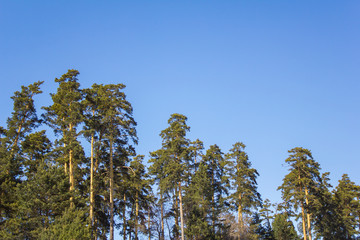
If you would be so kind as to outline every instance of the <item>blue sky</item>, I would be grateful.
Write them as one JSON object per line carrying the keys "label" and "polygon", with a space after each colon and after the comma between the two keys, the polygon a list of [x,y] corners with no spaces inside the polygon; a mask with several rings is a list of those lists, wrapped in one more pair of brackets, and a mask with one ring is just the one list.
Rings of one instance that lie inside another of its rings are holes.
{"label": "blue sky", "polygon": [[51,104],[49,93],[56,91],[55,77],[59,77],[71,68],[79,69],[81,86],[89,87],[94,83],[123,83],[128,86],[125,91],[129,100],[133,104],[139,139],[138,153],[147,155],[161,146],[160,131],[167,127],[167,121],[171,113],[181,113],[187,116],[191,128],[190,139],[202,139],[206,146],[218,144],[226,153],[236,141],[245,142],[252,165],[259,170],[259,189],[263,197],[274,201],[280,201],[280,193],[276,191],[287,171],[283,165],[289,149],[298,146],[309,148],[324,171],[330,171],[331,182],[335,185],[343,173],[348,173],[352,180],[360,184],[359,168],[360,125],[360,30],[360,1],[197,1],[0,1],[0,79],[2,86],[0,97],[1,116],[0,124],[4,126],[12,108],[11,95],[23,85],[27,85],[35,81],[44,80],[44,94],[36,98],[38,107]]}

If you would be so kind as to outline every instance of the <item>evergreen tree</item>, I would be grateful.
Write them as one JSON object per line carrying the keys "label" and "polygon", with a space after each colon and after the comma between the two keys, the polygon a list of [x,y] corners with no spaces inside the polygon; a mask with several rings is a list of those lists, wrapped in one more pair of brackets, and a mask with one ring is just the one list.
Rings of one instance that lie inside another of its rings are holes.
{"label": "evergreen tree", "polygon": [[338,224],[342,227],[341,230],[341,239],[354,239],[359,233],[359,221],[360,203],[359,199],[360,193],[360,187],[350,180],[349,176],[345,173],[334,191],[334,199],[337,204],[337,210],[341,220]]}
{"label": "evergreen tree", "polygon": [[109,181],[110,225],[110,239],[114,240],[114,190],[116,186],[114,182],[115,176],[121,173],[121,169],[125,164],[127,157],[135,153],[133,147],[129,141],[131,141],[136,144],[137,142],[136,130],[135,129],[136,123],[132,116],[133,109],[130,103],[126,99],[125,93],[121,91],[126,87],[122,84],[110,84],[106,85],[101,85],[98,90],[101,100],[101,102],[98,107],[102,117],[101,122],[105,127],[105,132],[104,137],[107,142],[109,158],[108,166],[109,172]]}
{"label": "evergreen tree", "polygon": [[147,161],[151,164],[148,169],[149,170],[149,174],[153,176],[154,183],[157,183],[159,187],[159,194],[160,196],[158,204],[160,207],[160,235],[159,239],[163,240],[165,239],[165,235],[164,230],[165,232],[164,223],[164,216],[165,208],[164,210],[165,195],[167,191],[167,190],[170,186],[167,184],[166,179],[165,167],[167,163],[168,159],[165,154],[165,150],[164,149],[160,149],[158,150],[150,153],[151,158]]}
{"label": "evergreen tree", "polygon": [[281,214],[276,214],[274,220],[272,224],[273,234],[274,232],[274,238],[277,240],[300,240],[295,229],[293,224],[289,219],[289,218],[286,213],[279,213]]}
{"label": "evergreen tree", "polygon": [[312,240],[311,227],[311,219],[314,206],[312,204],[316,195],[316,190],[321,183],[321,179],[319,171],[321,166],[313,159],[311,152],[307,149],[298,147],[292,149],[289,151],[290,155],[285,161],[290,165],[290,172],[284,177],[283,184],[279,188],[282,192],[282,197],[285,202],[291,204],[297,210],[299,206],[301,209],[302,224],[304,240]]}
{"label": "evergreen tree", "polygon": [[224,157],[224,155],[221,150],[217,145],[212,145],[206,152],[203,161],[207,168],[208,181],[210,182],[211,190],[207,195],[208,199],[209,199],[211,208],[209,213],[211,221],[211,228],[213,237],[222,235],[221,234],[222,225],[219,217],[221,213],[225,211],[226,203],[227,205],[226,198],[230,187],[228,165],[229,165],[228,161]]}
{"label": "evergreen tree", "polygon": [[[132,210],[131,213],[133,221],[134,239],[137,240],[139,239],[139,231],[142,231],[144,235],[147,231],[145,226],[146,216],[148,213],[149,208],[152,194],[151,193],[151,188],[150,184],[151,182],[148,177],[145,170],[145,166],[143,165],[144,155],[137,155],[130,164],[130,168],[134,171],[130,176],[129,182],[129,186],[132,197],[130,200],[132,202],[131,205]],[[142,229],[140,226],[144,226]]]}
{"label": "evergreen tree", "polygon": [[[162,149],[155,152],[151,155],[157,157],[152,159],[153,166],[150,171],[160,180],[160,189],[161,199],[164,199],[163,193],[168,194],[173,193],[173,206],[175,218],[174,234],[176,239],[178,236],[178,218],[180,214],[181,228],[181,238],[184,240],[184,229],[183,206],[182,198],[183,192],[182,187],[183,183],[188,179],[188,175],[189,149],[189,140],[185,137],[190,128],[186,125],[187,117],[183,115],[174,113],[168,121],[169,127],[162,131],[161,131],[160,135],[162,139]],[[159,171],[163,171],[163,174],[159,174]]]}
{"label": "evergreen tree", "polygon": [[7,122],[7,129],[1,128],[0,133],[2,136],[0,140],[0,220],[0,231],[5,233],[7,224],[11,218],[15,218],[15,213],[17,209],[16,189],[16,185],[22,181],[24,160],[21,155],[21,143],[25,138],[40,122],[37,117],[33,97],[36,95],[41,93],[40,86],[43,82],[37,82],[26,87],[23,85],[21,91],[16,91],[12,99],[14,104],[13,111]]}
{"label": "evergreen tree", "polygon": [[256,179],[259,175],[256,169],[251,168],[251,163],[248,158],[248,156],[244,150],[245,146],[242,142],[238,142],[233,145],[233,147],[227,155],[228,159],[234,159],[234,169],[235,171],[232,175],[232,180],[234,184],[235,191],[230,197],[234,206],[237,208],[238,214],[239,227],[240,239],[242,233],[244,230],[244,218],[243,214],[251,215],[251,210],[255,209],[261,205],[261,200],[260,195],[257,190],[257,183]]}
{"label": "evergreen tree", "polygon": [[[63,145],[63,147],[59,149],[62,153],[62,157],[58,160],[64,167],[64,171],[69,175],[70,191],[74,193],[76,182],[76,173],[78,173],[78,166],[80,163],[80,159],[83,154],[83,150],[80,144],[77,140],[79,133],[77,130],[77,126],[83,121],[82,106],[81,104],[82,96],[78,79],[79,72],[73,69],[62,75],[60,79],[56,78],[55,81],[59,86],[56,93],[51,95],[53,103],[51,106],[42,108],[47,112],[43,116],[47,124],[52,127],[55,133],[61,133],[62,137],[60,141]],[[74,200],[71,196],[71,205],[74,206]]]}
{"label": "evergreen tree", "polygon": [[210,239],[211,235],[211,227],[208,220],[208,215],[210,207],[211,207],[210,200],[207,196],[212,190],[210,182],[208,178],[207,167],[204,163],[200,163],[198,169],[193,176],[189,185],[185,190],[186,193],[184,197],[184,204],[186,224],[186,235],[188,239],[193,239],[197,240],[206,239]]}

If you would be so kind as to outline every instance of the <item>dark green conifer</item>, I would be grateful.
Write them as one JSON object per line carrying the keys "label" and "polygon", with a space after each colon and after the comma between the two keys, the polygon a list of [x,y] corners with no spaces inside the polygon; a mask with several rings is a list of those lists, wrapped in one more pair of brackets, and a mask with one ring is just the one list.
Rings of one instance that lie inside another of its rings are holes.
{"label": "dark green conifer", "polygon": [[260,195],[257,190],[257,182],[256,180],[259,175],[256,169],[251,168],[251,163],[248,158],[248,156],[244,150],[245,146],[242,142],[238,142],[233,145],[233,147],[227,155],[227,158],[234,160],[233,164],[234,170],[232,176],[232,181],[234,184],[234,188],[235,190],[230,197],[232,204],[236,208],[238,213],[239,229],[240,238],[245,229],[244,226],[244,214],[252,215],[252,210],[257,209],[261,204],[261,200]]}

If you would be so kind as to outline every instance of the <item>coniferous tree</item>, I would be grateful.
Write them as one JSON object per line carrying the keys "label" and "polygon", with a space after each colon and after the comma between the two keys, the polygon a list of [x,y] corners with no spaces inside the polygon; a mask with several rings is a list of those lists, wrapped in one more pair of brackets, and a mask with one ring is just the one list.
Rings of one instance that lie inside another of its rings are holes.
{"label": "coniferous tree", "polygon": [[232,180],[234,184],[235,191],[230,197],[234,206],[237,208],[239,225],[239,233],[241,239],[241,235],[244,231],[244,218],[243,214],[251,215],[251,210],[255,209],[261,205],[261,200],[260,195],[257,190],[257,183],[256,179],[259,175],[256,169],[251,168],[251,163],[248,158],[248,156],[244,150],[245,146],[242,142],[238,142],[233,145],[233,147],[227,155],[227,159],[233,159],[234,169],[232,176]]}
{"label": "coniferous tree", "polygon": [[316,190],[321,183],[321,179],[319,171],[321,166],[313,159],[311,152],[307,149],[297,147],[289,150],[290,156],[285,161],[290,166],[289,172],[285,177],[282,184],[279,188],[282,192],[282,197],[285,202],[290,204],[297,210],[300,206],[301,210],[302,224],[304,240],[312,240],[311,222],[314,198],[316,198]]}
{"label": "coniferous tree", "polygon": [[337,204],[337,211],[340,217],[340,222],[338,223],[341,227],[342,232],[341,230],[340,234],[342,239],[355,239],[355,236],[358,236],[359,232],[359,219],[360,203],[359,199],[360,193],[360,187],[350,180],[349,176],[345,173],[334,191],[334,199]]}
{"label": "coniferous tree", "polygon": [[[64,166],[64,170],[69,176],[70,188],[70,192],[74,193],[76,184],[76,173],[78,173],[78,166],[80,163],[80,155],[83,155],[83,150],[77,139],[79,133],[77,130],[78,125],[83,122],[82,105],[81,106],[82,95],[78,79],[79,71],[72,69],[67,72],[68,73],[62,75],[60,79],[56,78],[55,82],[60,83],[56,93],[51,95],[53,103],[51,106],[42,108],[47,112],[43,116],[47,124],[53,129],[56,134],[60,133],[62,137],[59,142],[64,146],[58,149],[62,152],[62,157],[58,161]],[[71,205],[74,206],[74,200],[71,196]]]}
{"label": "coniferous tree", "polygon": [[16,218],[15,214],[17,210],[16,187],[17,184],[21,183],[23,175],[23,168],[24,160],[22,157],[21,143],[25,138],[40,122],[37,117],[33,97],[36,95],[41,93],[40,86],[43,82],[36,82],[26,87],[23,85],[21,91],[16,91],[12,99],[14,104],[13,111],[7,122],[7,129],[1,128],[0,131],[0,135],[2,135],[0,144],[0,234],[4,234],[10,232],[6,229],[9,225],[9,220]]}
{"label": "coniferous tree", "polygon": [[150,157],[152,158],[147,161],[151,164],[148,169],[149,169],[149,174],[153,176],[154,183],[157,183],[159,187],[159,193],[160,197],[158,203],[160,207],[160,235],[159,239],[164,240],[165,238],[164,216],[165,208],[164,210],[165,195],[167,191],[166,189],[168,188],[168,184],[166,184],[166,178],[165,167],[167,163],[168,160],[165,154],[165,150],[164,149],[160,149],[158,150],[150,153]]}
{"label": "coniferous tree", "polygon": [[295,229],[293,224],[289,219],[288,215],[285,213],[275,214],[274,220],[272,223],[272,227],[274,234],[274,238],[277,240],[290,240],[288,239],[296,240],[300,240]]}
{"label": "coniferous tree", "polygon": [[184,203],[185,214],[186,224],[186,235],[188,239],[193,239],[198,240],[211,238],[211,226],[209,222],[208,214],[211,207],[211,203],[208,194],[212,191],[211,184],[208,177],[207,167],[202,161],[199,165],[197,170],[193,176],[189,185],[185,190]]}
{"label": "coniferous tree", "polygon": [[[189,140],[185,137],[190,128],[186,125],[187,117],[180,114],[172,114],[168,121],[169,127],[162,131],[160,135],[162,139],[162,149],[155,152],[151,155],[158,157],[152,159],[153,165],[151,169],[151,173],[156,175],[160,182],[160,193],[169,194],[173,193],[173,206],[175,222],[174,231],[175,238],[177,238],[179,233],[178,218],[180,214],[181,228],[181,238],[184,240],[184,229],[183,206],[182,198],[183,194],[183,182],[187,180],[189,153]],[[163,174],[158,174],[160,169],[163,171]],[[162,195],[160,199],[164,199]]]}
{"label": "coniferous tree", "polygon": [[[145,228],[146,216],[149,209],[151,198],[151,188],[150,184],[151,182],[145,170],[145,167],[143,163],[144,157],[143,155],[137,155],[130,164],[130,168],[131,168],[134,174],[131,174],[129,180],[129,186],[131,194],[131,200],[130,198],[131,203],[134,235],[135,240],[139,239],[139,231],[141,231],[145,234],[147,229]],[[142,229],[140,226],[144,226]]]}
{"label": "coniferous tree", "polygon": [[207,168],[208,181],[210,182],[211,190],[207,196],[210,202],[209,216],[211,220],[212,237],[221,236],[221,232],[222,226],[220,219],[220,214],[225,211],[225,208],[227,204],[226,199],[230,187],[229,170],[229,163],[224,157],[224,155],[220,148],[216,145],[212,145],[206,152],[203,161]]}
{"label": "coniferous tree", "polygon": [[126,87],[122,84],[108,84],[100,87],[98,93],[102,99],[99,108],[102,114],[102,123],[106,128],[104,136],[109,150],[109,160],[108,164],[109,174],[109,179],[110,227],[110,239],[114,240],[114,190],[116,186],[114,182],[115,176],[121,173],[121,169],[125,164],[126,159],[134,152],[133,147],[130,142],[137,143],[137,139],[135,127],[136,123],[132,116],[132,112],[133,110],[131,104],[126,99],[126,97],[122,89]]}

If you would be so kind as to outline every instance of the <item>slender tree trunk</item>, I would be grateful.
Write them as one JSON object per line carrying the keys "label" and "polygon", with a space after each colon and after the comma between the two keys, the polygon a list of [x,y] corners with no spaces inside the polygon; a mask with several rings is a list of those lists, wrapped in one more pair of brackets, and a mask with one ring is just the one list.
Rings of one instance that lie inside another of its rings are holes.
{"label": "slender tree trunk", "polygon": [[[304,240],[307,240],[306,227],[305,211],[303,201],[301,201],[302,218],[302,224],[303,230]],[[300,169],[299,172],[298,179],[300,184],[299,188],[299,192],[302,192],[301,178],[300,173]]]}
{"label": "slender tree trunk", "polygon": [[[307,229],[309,237],[309,240],[312,240],[311,227],[311,214],[307,213],[306,212],[307,218]],[[306,205],[309,206],[308,194],[308,190],[306,186],[305,189],[305,197]]]}
{"label": "slender tree trunk", "polygon": [[150,219],[151,215],[150,217],[151,214],[150,207],[148,207],[148,240],[151,240],[151,217]]}
{"label": "slender tree trunk", "polygon": [[91,159],[90,178],[90,217],[91,237],[93,240],[93,235],[94,217],[94,191],[93,187],[94,177],[94,134],[92,134],[91,139]]}
{"label": "slender tree trunk", "polygon": [[160,195],[161,200],[160,198],[161,204],[160,202],[161,210],[161,240],[164,240],[164,212],[163,201],[163,197],[161,192]]}
{"label": "slender tree trunk", "polygon": [[114,176],[113,167],[113,141],[111,138],[110,143],[110,240],[114,240],[114,213],[113,190],[114,186],[113,185]]}
{"label": "slender tree trunk", "polygon": [[181,240],[184,240],[184,224],[183,213],[182,198],[181,186],[181,182],[179,182],[179,195],[180,211],[181,227]]}
{"label": "slender tree trunk", "polygon": [[[66,137],[65,130],[62,130],[63,137],[64,141],[63,146],[65,150],[66,147]],[[64,169],[66,176],[68,173],[67,165],[66,161],[64,161]],[[63,123],[65,121],[64,117],[63,119]],[[65,159],[65,155],[64,158]]]}
{"label": "slender tree trunk", "polygon": [[[64,169],[65,175],[68,175],[67,162],[64,162]],[[64,142],[63,146],[65,150],[66,147],[66,144]]]}
{"label": "slender tree trunk", "polygon": [[[74,188],[74,181],[73,164],[73,152],[74,151],[70,150],[69,155],[69,176],[70,186],[70,190],[71,194],[73,194]],[[70,198],[70,206],[73,207],[74,207],[74,199],[72,195]]]}
{"label": "slender tree trunk", "polygon": [[174,191],[175,191],[174,195],[175,199],[174,207],[175,215],[175,227],[176,225],[175,239],[179,239],[179,227],[178,216],[179,218],[178,209],[178,201],[177,190],[176,186]]}
{"label": "slender tree trunk", "polygon": [[124,201],[123,216],[123,239],[126,240],[126,230],[127,226],[126,221],[126,195],[124,192]]}
{"label": "slender tree trunk", "polygon": [[[74,172],[74,165],[73,160],[74,162],[73,155],[73,151],[74,150],[70,149],[69,154],[69,177],[70,187],[70,191],[73,195],[74,188],[75,189]],[[71,196],[70,201],[70,206],[73,207],[74,207],[74,200],[73,196]],[[69,127],[69,132],[71,133],[73,128],[72,124],[70,124]]]}
{"label": "slender tree trunk", "polygon": [[303,232],[304,240],[307,240],[306,228],[305,223],[306,219],[305,218],[305,212],[303,203],[301,203],[302,215],[302,222]]}
{"label": "slender tree trunk", "polygon": [[138,240],[138,222],[139,206],[139,202],[138,200],[139,196],[138,191],[137,189],[136,195],[135,206],[136,204],[135,209],[135,240]]}
{"label": "slender tree trunk", "polygon": [[[214,236],[215,234],[215,217],[216,219],[215,212],[215,198],[214,193],[213,191],[212,198],[212,226]],[[211,172],[212,176],[211,176],[212,178],[212,182],[211,184],[213,188],[214,186],[214,169],[212,169],[212,174]],[[212,160],[212,166],[214,166],[214,160]]]}
{"label": "slender tree trunk", "polygon": [[[24,115],[23,117],[18,128],[16,137],[15,138],[14,142],[11,147],[11,152],[13,152],[14,148],[17,144],[18,143],[18,139],[19,139],[22,128],[25,122],[26,117]],[[29,107],[27,104],[26,109],[30,108]]]}
{"label": "slender tree trunk", "polygon": [[243,232],[244,226],[243,220],[242,209],[241,201],[242,199],[241,192],[239,195],[238,215],[239,227],[239,237],[241,238]]}

